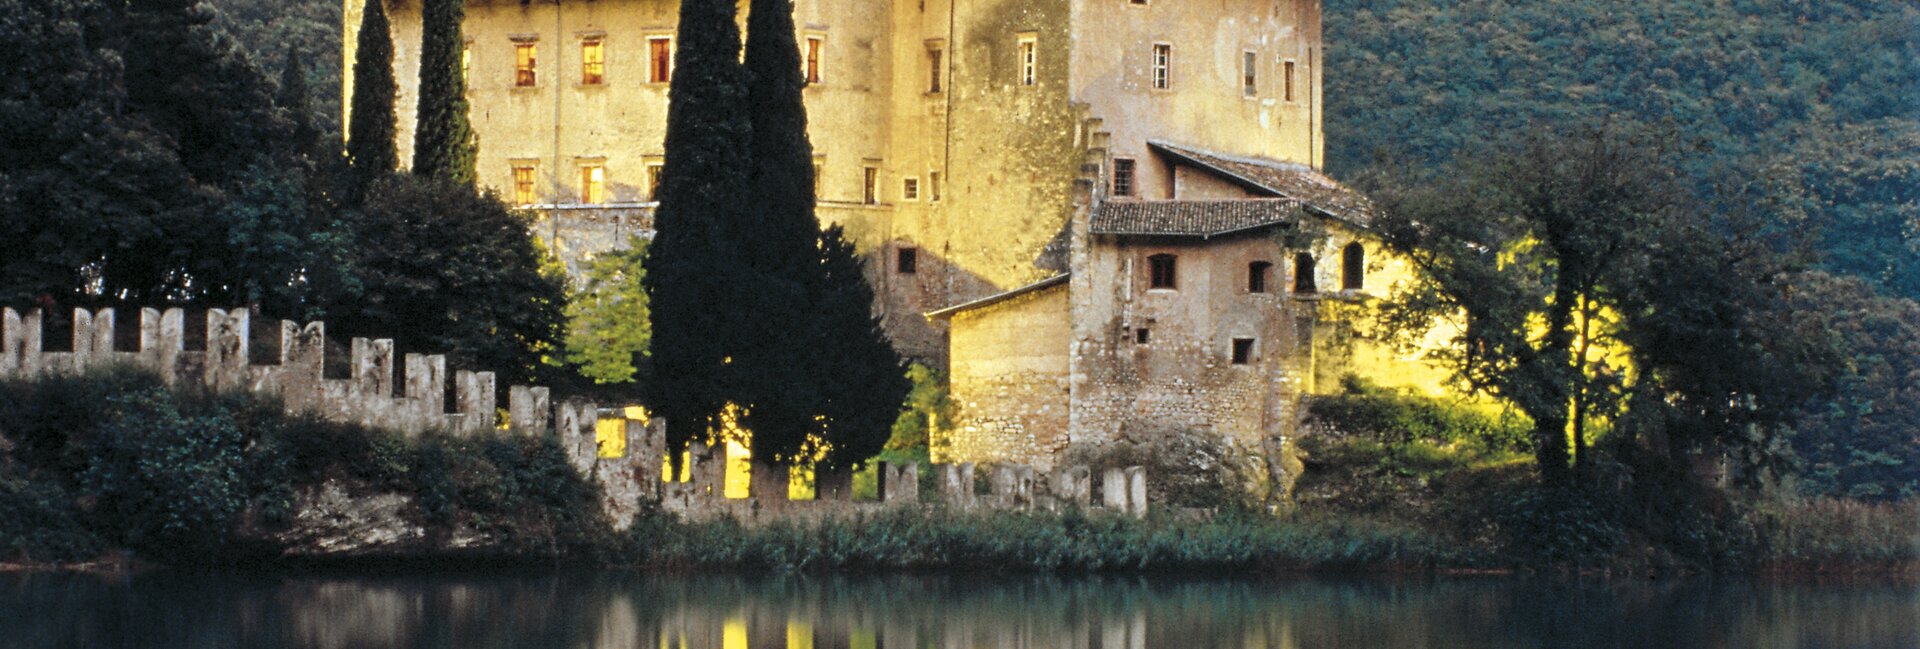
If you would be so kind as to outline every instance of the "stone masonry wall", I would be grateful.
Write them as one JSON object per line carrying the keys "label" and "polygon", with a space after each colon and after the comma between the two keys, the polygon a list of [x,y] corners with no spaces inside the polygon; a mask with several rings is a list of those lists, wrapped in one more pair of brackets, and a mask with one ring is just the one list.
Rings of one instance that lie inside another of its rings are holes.
{"label": "stone masonry wall", "polygon": [[[204,345],[187,346],[186,311],[141,309],[136,349],[116,348],[116,310],[74,310],[71,351],[46,351],[42,313],[0,309],[0,380],[23,380],[125,365],[154,372],[170,385],[199,385],[218,390],[243,390],[278,396],[289,410],[418,436],[431,430],[471,436],[497,430],[511,434],[556,436],[576,470],[603,486],[603,508],[619,528],[626,528],[649,504],[694,519],[730,516],[747,522],[850,514],[879,508],[940,503],[955,507],[1033,508],[1094,507],[1086,468],[1033,478],[1032,468],[1006,464],[992,470],[1030,476],[1026,482],[996,483],[994,495],[983,500],[973,496],[974,465],[930,465],[943,486],[930,494],[920,495],[917,463],[880,464],[879,500],[855,501],[850,473],[816,476],[816,499],[790,500],[786,471],[756,465],[749,497],[725,498],[726,450],[695,444],[685,481],[664,481],[665,456],[664,419],[636,420],[582,398],[556,398],[544,387],[510,386],[506,421],[499,421],[493,372],[453,371],[454,403],[446,404],[447,368],[443,355],[405,354],[405,383],[397,385],[393,342],[352,338],[349,379],[325,378],[325,323],[277,322],[280,346],[263,365],[250,362],[251,316],[245,309],[207,311]],[[1146,510],[1144,471],[1104,479],[1102,509],[1141,517]]]}

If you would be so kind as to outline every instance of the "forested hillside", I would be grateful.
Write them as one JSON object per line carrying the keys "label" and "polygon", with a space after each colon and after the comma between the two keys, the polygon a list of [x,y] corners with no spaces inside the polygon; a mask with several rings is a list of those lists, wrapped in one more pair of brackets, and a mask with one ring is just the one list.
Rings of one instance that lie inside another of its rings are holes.
{"label": "forested hillside", "polygon": [[1326,0],[1328,161],[1336,173],[1349,176],[1384,159],[1428,168],[1504,134],[1600,119],[1667,127],[1698,150],[1688,164],[1701,181],[1729,168],[1765,182],[1787,217],[1818,230],[1827,269],[1863,276],[1902,296],[1920,299],[1920,5],[1908,0],[1616,0]]}
{"label": "forested hillside", "polygon": [[276,79],[280,78],[289,48],[303,59],[316,122],[324,132],[338,135],[341,127],[341,39],[343,3],[339,0],[205,0],[218,10],[214,24],[235,37],[249,52],[251,59]]}

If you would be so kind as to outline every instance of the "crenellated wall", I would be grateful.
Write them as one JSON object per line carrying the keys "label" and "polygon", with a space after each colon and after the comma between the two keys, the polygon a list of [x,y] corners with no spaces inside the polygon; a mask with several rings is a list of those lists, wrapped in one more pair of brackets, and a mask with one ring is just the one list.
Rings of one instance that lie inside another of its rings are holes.
{"label": "crenellated wall", "polygon": [[[995,480],[989,497],[974,496],[974,465],[930,465],[940,488],[922,497],[917,463],[878,464],[878,499],[855,500],[851,472],[812,476],[812,498],[792,498],[786,469],[754,464],[746,498],[727,498],[728,446],[693,445],[681,480],[666,481],[664,420],[628,418],[627,409],[604,409],[584,398],[555,398],[546,387],[510,386],[504,421],[497,409],[495,374],[457,369],[451,376],[453,404],[447,404],[448,378],[445,356],[408,353],[397,366],[392,340],[352,338],[348,378],[327,378],[325,323],[277,322],[279,348],[260,355],[252,349],[251,314],[243,309],[206,311],[204,337],[189,348],[187,313],[180,309],[141,309],[134,349],[117,348],[115,309],[73,311],[71,351],[48,351],[42,312],[0,309],[0,380],[20,380],[113,367],[134,367],[153,372],[170,385],[246,391],[277,396],[288,410],[418,436],[433,430],[468,436],[492,431],[556,437],[576,470],[603,486],[603,508],[619,528],[626,528],[649,504],[693,520],[730,516],[746,522],[843,515],[880,508],[940,503],[959,508],[1040,509],[1093,508],[1091,486],[1084,466],[1034,480],[1031,467],[1003,464],[992,471],[1025,472],[1027,482]],[[1145,515],[1144,473],[1136,472],[1103,481],[1103,507],[1118,514]],[[1052,488],[1035,496],[1036,483]]]}

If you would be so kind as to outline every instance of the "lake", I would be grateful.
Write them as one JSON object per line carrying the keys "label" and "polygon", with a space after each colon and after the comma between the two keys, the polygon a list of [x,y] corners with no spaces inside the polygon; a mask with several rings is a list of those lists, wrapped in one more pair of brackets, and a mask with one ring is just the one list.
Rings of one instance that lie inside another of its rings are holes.
{"label": "lake", "polygon": [[1204,579],[1113,577],[765,577],[566,573],[438,574],[175,575],[162,572],[134,576],[0,573],[0,647],[172,648],[235,647],[326,649],[510,647],[688,649],[1052,649],[1416,647],[1920,647],[1920,586],[1911,581],[1700,578],[1645,581],[1480,577]]}

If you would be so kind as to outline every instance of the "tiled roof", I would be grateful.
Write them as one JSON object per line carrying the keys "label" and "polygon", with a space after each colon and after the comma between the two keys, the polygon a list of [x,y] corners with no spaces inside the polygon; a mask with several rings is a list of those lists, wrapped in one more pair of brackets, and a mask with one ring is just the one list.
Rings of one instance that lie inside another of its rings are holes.
{"label": "tiled roof", "polygon": [[1158,140],[1147,143],[1156,151],[1212,170],[1253,190],[1302,201],[1310,208],[1356,225],[1365,226],[1371,222],[1373,207],[1371,201],[1360,193],[1305,165],[1253,158],[1226,155]]}
{"label": "tiled roof", "polygon": [[1287,198],[1267,199],[1182,200],[1162,201],[1106,201],[1091,218],[1090,230],[1093,234],[1210,237],[1272,225],[1295,222],[1301,214],[1301,202]]}
{"label": "tiled roof", "polygon": [[1037,282],[1001,293],[923,314],[927,319],[944,319],[961,312],[1001,303],[1014,298],[1064,284],[1070,279],[1070,274],[1063,273]]}

